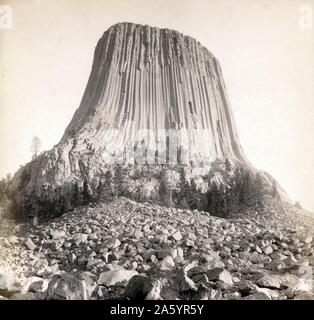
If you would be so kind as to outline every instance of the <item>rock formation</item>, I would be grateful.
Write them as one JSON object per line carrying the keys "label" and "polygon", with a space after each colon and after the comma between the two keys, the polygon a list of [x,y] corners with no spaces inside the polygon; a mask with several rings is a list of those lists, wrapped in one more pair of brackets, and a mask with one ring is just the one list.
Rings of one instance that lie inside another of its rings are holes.
{"label": "rock formation", "polygon": [[[182,129],[180,145],[192,153],[199,153],[211,160],[228,158],[246,162],[239,143],[234,121],[230,108],[221,69],[218,60],[196,40],[172,30],[155,28],[127,23],[114,25],[106,31],[96,46],[91,74],[81,103],[60,142],[66,144],[73,136],[80,140],[86,138],[93,148],[116,151],[118,147],[124,147],[132,137],[137,144],[138,129],[148,129],[152,131],[156,139],[149,142],[152,149],[157,150],[158,138],[162,140],[164,133],[160,130],[175,129],[171,131]],[[108,129],[117,129],[114,138],[108,133]],[[207,141],[199,141],[200,137]],[[157,138],[158,130],[161,136]]]}
{"label": "rock formation", "polygon": [[[10,189],[18,208],[26,195],[43,188],[63,188],[54,192],[66,192],[67,186],[76,181],[81,184],[84,180],[91,182],[101,179],[112,163],[133,164],[137,165],[147,163],[156,165],[150,172],[158,172],[158,165],[173,164],[179,161],[186,165],[192,174],[201,176],[207,174],[215,161],[228,159],[231,164],[239,164],[255,170],[246,158],[240,145],[219,62],[207,49],[194,39],[172,30],[155,28],[129,23],[120,23],[111,27],[103,34],[96,47],[90,77],[80,105],[76,111],[60,142],[50,150],[43,153],[18,171],[12,181]],[[151,179],[142,183],[145,187],[144,193],[151,195],[157,184]],[[48,191],[49,197],[54,197],[53,191]],[[130,169],[130,176],[135,172]]]}

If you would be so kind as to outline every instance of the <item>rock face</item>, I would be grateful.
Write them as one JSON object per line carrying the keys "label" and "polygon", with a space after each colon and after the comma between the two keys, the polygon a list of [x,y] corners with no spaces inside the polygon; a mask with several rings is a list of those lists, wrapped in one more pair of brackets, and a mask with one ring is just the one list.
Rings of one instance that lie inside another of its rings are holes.
{"label": "rock face", "polygon": [[[91,73],[80,105],[67,128],[60,142],[50,150],[43,153],[18,171],[11,182],[10,189],[17,211],[25,211],[25,195],[32,199],[45,198],[44,202],[56,200],[61,193],[66,199],[75,181],[81,185],[86,180],[90,185],[96,185],[113,163],[123,163],[129,170],[128,175],[143,180],[145,175],[136,171],[142,163],[158,164],[148,170],[154,173],[161,171],[164,164],[184,163],[192,176],[197,178],[206,175],[218,160],[223,163],[227,159],[233,164],[239,164],[255,170],[246,158],[240,145],[219,62],[213,55],[195,39],[172,30],[155,28],[129,23],[120,23],[109,28],[103,35],[96,46]],[[147,198],[153,197],[160,181],[155,177],[146,181],[133,182],[128,191],[134,194],[140,184],[140,192]]]}
{"label": "rock face", "polygon": [[[208,159],[213,161],[217,158],[230,158],[244,161],[228,99],[221,69],[218,61],[210,52],[194,39],[172,30],[155,28],[127,23],[114,25],[105,32],[96,46],[91,74],[81,103],[63,137],[60,143],[67,143],[73,135],[78,138],[82,136],[91,142],[93,148],[105,147],[109,153],[124,147],[132,137],[137,143],[137,129],[150,129],[157,136],[157,130],[164,129],[186,129],[188,137],[181,136],[180,144],[191,153],[196,152],[206,154]],[[198,130],[206,130],[206,141],[199,142]],[[149,147],[155,151],[158,143],[157,139],[149,142]],[[118,133],[114,138],[108,133],[108,129],[118,129]]]}

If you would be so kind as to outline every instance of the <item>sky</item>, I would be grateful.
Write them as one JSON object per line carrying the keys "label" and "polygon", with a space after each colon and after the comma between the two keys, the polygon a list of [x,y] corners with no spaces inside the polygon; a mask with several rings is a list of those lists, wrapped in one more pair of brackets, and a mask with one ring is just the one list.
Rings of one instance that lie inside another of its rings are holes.
{"label": "sky", "polygon": [[[241,143],[248,158],[258,169],[267,171],[277,179],[293,201],[299,200],[306,209],[314,211],[314,133],[314,35],[313,22],[314,0],[101,0],[0,0],[0,177],[15,171],[31,159],[31,139],[36,134],[41,140],[43,149],[47,150],[58,143],[80,102],[89,76],[95,46],[104,31],[117,22],[131,22],[174,29],[197,39],[217,57],[221,64]],[[12,29],[3,28],[3,9],[8,14],[7,6],[12,9]]]}

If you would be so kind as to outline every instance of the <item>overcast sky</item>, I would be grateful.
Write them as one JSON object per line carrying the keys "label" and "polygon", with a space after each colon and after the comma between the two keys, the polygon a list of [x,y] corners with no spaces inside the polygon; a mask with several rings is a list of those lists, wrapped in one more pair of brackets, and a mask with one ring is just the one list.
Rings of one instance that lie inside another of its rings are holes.
{"label": "overcast sky", "polygon": [[0,1],[0,5],[9,4],[13,10],[13,29],[0,31],[0,176],[15,172],[18,167],[31,159],[30,145],[33,134],[39,136],[44,149],[48,150],[59,141],[74,112],[79,105],[90,71],[95,46],[104,31],[113,24],[126,21],[173,29],[196,38],[218,58],[222,67],[242,146],[251,162],[259,169],[266,170],[278,180],[293,200],[300,200],[304,207],[314,211],[314,131],[314,30],[308,22],[313,11],[314,1],[288,0],[235,0],[188,0],[40,0],[18,0]]}

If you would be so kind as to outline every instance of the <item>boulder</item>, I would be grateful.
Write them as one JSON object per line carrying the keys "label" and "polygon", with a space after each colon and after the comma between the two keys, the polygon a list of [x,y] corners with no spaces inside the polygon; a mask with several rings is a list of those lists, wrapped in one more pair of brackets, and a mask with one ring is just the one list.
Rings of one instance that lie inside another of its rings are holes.
{"label": "boulder", "polygon": [[99,277],[97,283],[100,285],[113,286],[119,283],[127,282],[128,281],[134,276],[138,274],[139,273],[133,270],[128,270],[121,268],[121,269],[102,272]]}
{"label": "boulder", "polygon": [[271,255],[269,254],[273,253],[273,249],[271,245],[269,245],[267,246],[262,249],[263,251],[266,255]]}
{"label": "boulder", "polygon": [[72,240],[76,245],[78,245],[82,243],[85,243],[87,241],[88,237],[88,235],[86,234],[81,233],[77,233],[73,235]]}
{"label": "boulder", "polygon": [[164,271],[171,270],[173,267],[174,269],[175,263],[172,257],[170,256],[166,256],[159,264],[159,269],[162,271]]}
{"label": "boulder", "polygon": [[86,300],[90,299],[91,291],[89,287],[92,280],[87,278],[89,277],[84,274],[76,273],[64,273],[53,276],[49,283],[47,291],[47,300]]}
{"label": "boulder", "polygon": [[171,238],[177,242],[181,240],[183,236],[182,235],[180,231],[178,231],[174,232],[171,236]]}
{"label": "boulder", "polygon": [[185,246],[188,247],[194,247],[195,244],[194,241],[193,241],[190,239],[186,238],[184,241]]}
{"label": "boulder", "polygon": [[65,231],[61,230],[51,230],[50,233],[50,237],[51,235],[52,239],[57,240],[61,238],[64,238],[66,234],[65,235]]}
{"label": "boulder", "polygon": [[143,235],[142,231],[140,230],[142,229],[136,229],[134,233],[134,237],[137,239],[140,239]]}
{"label": "boulder", "polygon": [[195,233],[190,232],[187,234],[187,238],[190,240],[195,241],[197,240],[197,235],[196,237]]}
{"label": "boulder", "polygon": [[233,283],[232,277],[229,271],[223,268],[216,268],[209,270],[206,272],[206,276],[207,276],[209,281],[215,281],[219,280],[228,285],[232,285]]}
{"label": "boulder", "polygon": [[36,248],[36,246],[31,239],[27,239],[25,242],[25,244],[26,248],[32,251],[34,251]]}
{"label": "boulder", "polygon": [[153,287],[153,281],[148,277],[144,275],[134,275],[128,282],[125,289],[125,296],[133,300],[144,300]]}
{"label": "boulder", "polygon": [[5,297],[9,297],[13,294],[16,293],[21,292],[23,288],[25,285],[26,279],[17,278],[16,274],[9,268],[1,267],[0,265],[0,295]]}
{"label": "boulder", "polygon": [[282,284],[281,278],[275,275],[269,275],[267,274],[262,277],[257,281],[257,285],[261,287],[270,288],[280,289],[281,287],[281,282]]}
{"label": "boulder", "polygon": [[47,290],[48,286],[48,280],[38,277],[31,277],[28,281],[28,287],[26,291],[29,292],[43,292]]}
{"label": "boulder", "polygon": [[312,236],[309,236],[305,237],[302,239],[304,243],[308,244],[312,243],[313,239]]}

